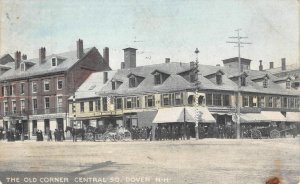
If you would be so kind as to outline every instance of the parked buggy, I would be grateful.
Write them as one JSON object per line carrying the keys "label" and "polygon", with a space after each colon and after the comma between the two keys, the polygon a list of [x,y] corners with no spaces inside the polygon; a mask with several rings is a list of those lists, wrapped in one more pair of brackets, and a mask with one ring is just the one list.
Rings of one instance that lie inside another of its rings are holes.
{"label": "parked buggy", "polygon": [[293,124],[292,124],[289,126],[285,126],[285,124],[280,124],[277,128],[277,126],[273,124],[269,124],[271,125],[267,127],[256,127],[250,130],[251,138],[253,139],[270,138],[272,139],[284,137],[289,134],[296,138],[297,135],[297,127]]}
{"label": "parked buggy", "polygon": [[116,141],[120,141],[131,140],[131,134],[127,129],[120,127],[122,128],[116,128],[106,129],[103,127],[96,128],[91,126],[88,126],[86,130],[86,134],[85,135],[86,141],[105,141],[109,140],[114,142]]}

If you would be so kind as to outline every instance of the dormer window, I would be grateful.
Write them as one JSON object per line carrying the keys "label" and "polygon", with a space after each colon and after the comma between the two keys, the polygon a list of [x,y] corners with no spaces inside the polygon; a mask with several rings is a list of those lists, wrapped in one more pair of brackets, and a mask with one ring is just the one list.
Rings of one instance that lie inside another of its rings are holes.
{"label": "dormer window", "polygon": [[129,79],[129,87],[132,88],[137,86],[136,77],[134,76],[130,76]]}
{"label": "dormer window", "polygon": [[154,73],[154,84],[157,85],[162,84],[162,75],[160,73],[156,73],[155,75]]}
{"label": "dormer window", "polygon": [[22,72],[25,71],[26,67],[25,68],[25,63],[21,63],[21,70]]}
{"label": "dormer window", "polygon": [[216,77],[216,82],[218,85],[222,84],[222,75],[221,74],[217,74]]}
{"label": "dormer window", "polygon": [[55,57],[51,59],[52,67],[58,66],[57,65],[57,57],[56,59]]}
{"label": "dormer window", "polygon": [[263,88],[267,88],[268,86],[268,78],[266,76],[263,81]]}
{"label": "dormer window", "polygon": [[291,81],[288,79],[286,82],[286,89],[291,89]]}
{"label": "dormer window", "polygon": [[115,90],[116,88],[116,82],[114,81],[112,81],[112,90]]}
{"label": "dormer window", "polygon": [[246,86],[246,77],[245,76],[241,76],[241,86]]}

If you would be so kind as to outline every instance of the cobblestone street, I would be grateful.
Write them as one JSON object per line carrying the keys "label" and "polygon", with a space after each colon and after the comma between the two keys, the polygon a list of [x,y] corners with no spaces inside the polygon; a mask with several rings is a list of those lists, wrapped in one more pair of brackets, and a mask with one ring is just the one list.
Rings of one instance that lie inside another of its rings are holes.
{"label": "cobblestone street", "polygon": [[0,174],[2,183],[232,183],[264,183],[268,177],[276,176],[282,179],[284,183],[297,183],[300,176],[300,156],[299,136],[295,139],[291,138],[283,139],[248,140],[227,140],[211,139],[183,141],[137,142],[58,142],[36,142],[32,141],[18,142],[0,142],[1,151],[0,156]]}

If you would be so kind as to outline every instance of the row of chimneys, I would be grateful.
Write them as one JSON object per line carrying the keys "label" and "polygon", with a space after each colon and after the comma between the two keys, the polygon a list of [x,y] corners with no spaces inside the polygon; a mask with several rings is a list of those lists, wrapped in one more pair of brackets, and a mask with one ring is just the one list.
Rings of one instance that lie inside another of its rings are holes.
{"label": "row of chimneys", "polygon": [[[282,58],[281,61],[281,70],[284,70],[282,71],[286,70],[286,58]],[[262,71],[263,69],[262,60],[258,61],[260,62],[259,69],[259,71]],[[274,62],[269,62],[269,69],[275,68],[274,67]]]}
{"label": "row of chimneys", "polygon": [[[77,58],[80,59],[84,56],[83,41],[84,40],[79,39],[77,42]],[[39,50],[39,63],[41,64],[45,62],[46,60],[46,49],[45,47],[41,47]],[[15,54],[15,69],[18,69],[20,67],[21,59],[21,53],[20,51],[16,51]],[[104,62],[106,62],[109,67],[109,48],[107,47],[106,46],[103,50],[103,58]],[[22,56],[22,60],[27,60],[27,55],[23,54]]]}

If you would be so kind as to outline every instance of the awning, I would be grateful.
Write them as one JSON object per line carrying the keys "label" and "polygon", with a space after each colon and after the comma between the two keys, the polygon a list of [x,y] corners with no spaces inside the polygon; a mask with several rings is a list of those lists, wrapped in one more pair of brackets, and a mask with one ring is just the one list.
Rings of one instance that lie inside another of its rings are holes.
{"label": "awning", "polygon": [[169,123],[184,122],[184,112],[183,107],[173,107],[171,108],[165,108],[159,109],[153,121],[153,123]]}
{"label": "awning", "polygon": [[260,113],[241,113],[240,119],[241,123],[251,123],[266,122],[270,120],[267,120],[265,116],[264,116]]}
{"label": "awning", "polygon": [[[195,107],[172,107],[170,108],[165,108],[159,109],[153,121],[153,123],[168,123],[187,122],[195,122],[196,112],[196,111]],[[216,121],[206,107],[199,107],[198,106],[197,111],[201,112],[202,115],[200,121],[198,122],[203,123],[215,123]],[[185,116],[184,114],[185,112]]]}
{"label": "awning", "polygon": [[286,121],[286,119],[282,113],[277,111],[261,111],[261,113],[267,120],[272,121]]}
{"label": "awning", "polygon": [[216,123],[216,121],[212,115],[206,107],[202,107],[200,106],[196,108],[194,107],[185,107],[186,109],[186,122],[195,122],[196,120],[195,121],[196,115],[196,111],[200,112],[200,114],[201,114],[199,123]]}
{"label": "awning", "polygon": [[286,121],[291,122],[300,122],[300,112],[286,112]]}

